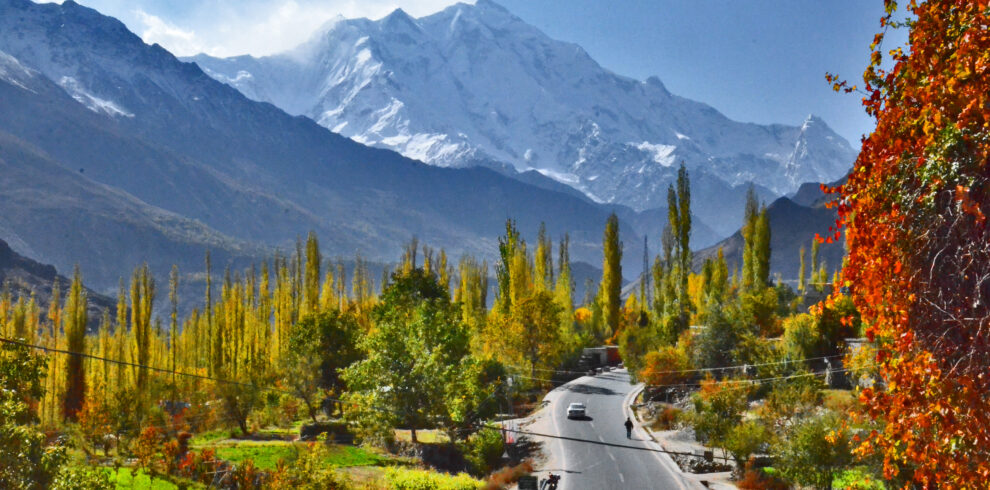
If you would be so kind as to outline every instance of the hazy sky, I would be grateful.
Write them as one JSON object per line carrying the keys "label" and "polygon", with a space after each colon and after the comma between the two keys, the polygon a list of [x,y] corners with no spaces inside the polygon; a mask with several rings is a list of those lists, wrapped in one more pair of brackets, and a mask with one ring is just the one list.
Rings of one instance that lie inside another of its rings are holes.
{"label": "hazy sky", "polygon": [[[735,120],[766,123],[800,124],[810,112],[823,117],[828,124],[858,147],[860,135],[872,129],[872,121],[862,112],[859,95],[834,94],[823,79],[827,70],[858,83],[868,58],[868,49],[882,12],[883,0],[497,0],[501,5],[554,38],[580,44],[606,69],[641,80],[656,74],[672,93],[708,103]],[[448,0],[78,0],[83,4],[119,19],[148,43],[159,43],[179,56],[204,52],[218,56],[269,54],[287,49],[306,39],[315,29],[334,16],[380,18],[399,6],[415,17],[433,13],[455,2]],[[907,35],[897,31],[886,45],[902,44]]]}

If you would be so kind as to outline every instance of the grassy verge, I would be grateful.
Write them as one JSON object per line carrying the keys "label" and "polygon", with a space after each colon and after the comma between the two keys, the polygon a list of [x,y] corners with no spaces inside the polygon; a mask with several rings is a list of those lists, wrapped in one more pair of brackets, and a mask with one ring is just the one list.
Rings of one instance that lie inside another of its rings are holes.
{"label": "grassy verge", "polygon": [[[115,472],[111,472],[111,480],[115,485],[117,490],[171,490],[180,488],[177,485],[166,479],[148,474],[143,470],[139,469],[122,467]],[[187,488],[206,488],[201,485],[189,482],[184,486]]]}
{"label": "grassy verge", "polygon": [[[304,448],[300,443],[291,443],[279,441],[270,441],[266,442],[243,442],[227,445],[215,446],[217,457],[235,463],[251,459],[259,469],[276,469],[279,460],[283,460],[287,463],[293,462]],[[328,454],[325,461],[328,466],[339,467],[380,466],[398,463],[394,459],[360,447],[335,445],[328,448]]]}

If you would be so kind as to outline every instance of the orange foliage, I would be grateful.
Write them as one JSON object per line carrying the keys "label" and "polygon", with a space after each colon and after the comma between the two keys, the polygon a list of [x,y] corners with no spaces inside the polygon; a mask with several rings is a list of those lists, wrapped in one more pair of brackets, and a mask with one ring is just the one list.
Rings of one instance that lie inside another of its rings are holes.
{"label": "orange foliage", "polygon": [[640,380],[651,386],[659,386],[674,385],[686,383],[691,379],[693,373],[686,371],[690,369],[690,361],[684,351],[672,346],[666,346],[650,352],[644,358],[644,366],[638,374]]}
{"label": "orange foliage", "polygon": [[[876,359],[884,383],[861,393],[869,414],[880,422],[880,429],[867,436],[858,450],[862,453],[876,452],[884,456],[884,473],[889,479],[900,473],[927,488],[984,488],[990,473],[990,299],[990,232],[985,218],[990,209],[990,11],[987,0],[932,0],[922,3],[910,1],[910,54],[899,48],[888,51],[895,64],[889,71],[881,68],[883,33],[876,36],[871,62],[864,75],[866,111],[877,119],[877,128],[866,139],[846,185],[828,191],[839,194],[837,205],[850,245],[849,263],[843,271],[871,339],[878,344]],[[885,0],[887,14],[880,23],[884,29],[891,25],[896,2]],[[829,74],[835,90],[855,90]]]}

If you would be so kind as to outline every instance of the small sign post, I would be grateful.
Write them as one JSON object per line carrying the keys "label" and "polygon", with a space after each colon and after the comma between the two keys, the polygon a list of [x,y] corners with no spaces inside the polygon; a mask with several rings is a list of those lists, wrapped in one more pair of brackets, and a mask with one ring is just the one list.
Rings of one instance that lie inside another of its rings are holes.
{"label": "small sign post", "polygon": [[518,481],[518,490],[538,490],[538,478],[535,476],[521,476]]}

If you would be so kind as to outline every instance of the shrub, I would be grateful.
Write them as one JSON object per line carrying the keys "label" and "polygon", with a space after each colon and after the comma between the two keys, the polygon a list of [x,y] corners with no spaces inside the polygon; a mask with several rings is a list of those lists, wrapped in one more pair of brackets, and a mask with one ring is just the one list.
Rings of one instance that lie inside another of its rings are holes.
{"label": "shrub", "polygon": [[487,480],[486,490],[494,490],[508,487],[519,480],[520,477],[530,474],[534,469],[531,461],[527,460],[515,466],[509,467],[505,467],[500,470],[493,473]]}
{"label": "shrub", "polygon": [[743,490],[786,490],[790,489],[790,484],[786,481],[781,479],[771,472],[766,471],[762,468],[755,468],[751,459],[747,462],[743,472],[743,476],[739,481],[736,486]]}
{"label": "shrub", "polygon": [[163,433],[158,427],[148,427],[141,431],[134,452],[137,458],[139,466],[150,471],[153,470],[154,457],[162,444],[163,440]]}
{"label": "shrub", "polygon": [[53,490],[73,490],[78,489],[101,490],[110,490],[115,488],[114,484],[111,480],[108,470],[103,468],[95,468],[75,466],[66,466],[60,473],[53,482],[52,487]]}
{"label": "shrub", "polygon": [[865,467],[859,467],[847,470],[836,476],[832,483],[833,488],[849,490],[885,490],[886,486],[883,481]]}
{"label": "shrub", "polygon": [[845,470],[852,460],[850,436],[842,429],[838,414],[830,413],[822,415],[813,416],[795,424],[788,433],[785,442],[779,450],[776,464],[787,478],[802,485],[829,489],[835,476]]}
{"label": "shrub", "polygon": [[498,430],[490,428],[484,428],[469,438],[463,446],[465,458],[469,463],[475,475],[483,475],[487,474],[497,467],[505,450],[502,434]]}
{"label": "shrub", "polygon": [[657,417],[653,423],[653,428],[660,430],[674,430],[676,423],[680,416],[681,410],[672,406],[663,406]]}
{"label": "shrub", "polygon": [[723,443],[725,449],[730,452],[737,465],[737,469],[741,470],[750,459],[750,457],[764,449],[770,438],[770,434],[766,427],[756,421],[748,420],[737,425],[730,429]]}
{"label": "shrub", "polygon": [[451,475],[423,470],[415,470],[393,467],[385,469],[385,479],[390,490],[474,490],[484,488],[485,483],[463,473],[456,475]]}

